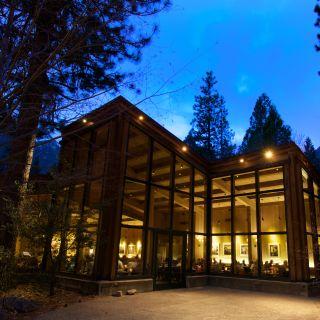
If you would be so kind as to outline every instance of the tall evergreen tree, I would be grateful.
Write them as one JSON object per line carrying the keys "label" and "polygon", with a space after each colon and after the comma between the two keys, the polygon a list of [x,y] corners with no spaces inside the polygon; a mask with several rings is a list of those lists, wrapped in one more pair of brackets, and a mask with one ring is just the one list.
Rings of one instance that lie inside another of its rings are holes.
{"label": "tall evergreen tree", "polygon": [[215,87],[217,81],[211,70],[209,71],[203,79],[203,84],[200,88],[201,94],[195,97],[195,103],[193,107],[193,115],[194,117],[191,123],[192,127],[185,141],[190,147],[197,151],[210,160],[224,158],[233,154],[235,147],[232,143],[233,133],[229,126],[229,123],[227,119],[228,112],[225,106],[225,99],[217,91]]}
{"label": "tall evergreen tree", "polygon": [[312,142],[310,137],[308,137],[305,139],[304,146],[304,153],[311,163],[319,170],[320,170],[320,160],[317,156],[316,150]]}
{"label": "tall evergreen tree", "polygon": [[255,106],[252,114],[250,118],[250,125],[245,134],[240,150],[241,153],[255,151],[265,147],[279,145],[291,142],[291,129],[289,126],[285,125],[281,117],[276,108],[272,103],[270,99],[266,94],[262,94],[258,99]]}
{"label": "tall evergreen tree", "polygon": [[271,105],[271,101],[267,95],[263,93],[257,100],[252,114],[250,118],[250,125],[245,134],[240,150],[242,152],[246,152],[256,150],[264,147],[264,129],[267,119],[268,111]]}

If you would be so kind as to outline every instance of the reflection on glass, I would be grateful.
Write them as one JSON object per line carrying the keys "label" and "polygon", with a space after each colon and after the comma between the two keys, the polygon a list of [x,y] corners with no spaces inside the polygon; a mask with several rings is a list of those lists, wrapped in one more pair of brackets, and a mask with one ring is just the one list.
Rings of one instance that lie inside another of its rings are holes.
{"label": "reflection on glass", "polygon": [[102,179],[99,179],[90,183],[88,197],[84,209],[81,223],[77,238],[76,240],[78,248],[77,273],[90,275],[93,270],[94,260],[96,247],[97,233],[100,213],[101,205],[102,183]]}
{"label": "reflection on glass", "polygon": [[192,266],[192,271],[199,273],[204,272],[205,272],[206,268],[206,236],[200,235],[195,235],[194,238],[194,260]]}
{"label": "reflection on glass", "polygon": [[79,136],[77,141],[76,144],[75,150],[76,154],[75,159],[75,173],[79,175],[82,175],[87,174],[87,168],[89,152],[90,140],[90,133],[86,133],[86,134]]}
{"label": "reflection on glass", "polygon": [[149,226],[151,227],[163,229],[168,229],[170,226],[170,191],[156,187],[152,187],[150,194],[150,201],[149,222]]}
{"label": "reflection on glass", "polygon": [[229,198],[220,198],[212,201],[211,222],[212,229],[212,233],[230,233],[231,231],[231,199]]}
{"label": "reflection on glass", "polygon": [[70,218],[69,225],[72,227],[76,227],[78,224],[80,219],[82,207],[83,198],[84,190],[84,185],[82,184],[80,185],[75,185],[72,189],[70,196],[68,207],[70,211]]}
{"label": "reflection on glass", "polygon": [[147,180],[148,157],[149,143],[149,138],[139,130],[132,126],[130,126],[129,133],[129,138],[127,150],[127,161],[126,176],[142,180]]}
{"label": "reflection on glass", "polygon": [[247,172],[249,173],[237,174],[234,177],[234,182],[235,188],[234,186],[235,194],[242,194],[255,192],[255,173],[253,172]]}
{"label": "reflection on glass", "polygon": [[211,260],[211,272],[216,273],[220,273],[231,272],[231,265],[232,261],[231,256],[232,252],[231,245],[231,237],[229,236],[212,236]]}
{"label": "reflection on glass", "polygon": [[235,232],[243,232],[248,233],[257,231],[256,220],[256,203],[255,196],[239,196],[235,198],[234,219],[234,224]]}
{"label": "reflection on glass", "polygon": [[274,190],[278,189],[282,189],[284,188],[283,179],[283,167],[277,167],[273,168],[270,168],[262,170],[259,171],[259,187],[260,191]]}
{"label": "reflection on glass", "polygon": [[184,267],[183,262],[184,264],[183,256],[184,252],[183,243],[183,237],[179,235],[174,235],[172,238],[172,268],[171,273],[172,271],[171,279],[171,283],[181,283],[183,279],[183,275]]}
{"label": "reflection on glass", "polygon": [[205,233],[206,233],[206,200],[202,198],[198,197],[194,197],[194,232]]}
{"label": "reflection on glass", "polygon": [[190,193],[191,177],[191,173],[192,171],[190,165],[178,157],[176,157],[175,170],[175,188],[181,191],[185,192]]}
{"label": "reflection on glass", "polygon": [[108,126],[104,126],[97,129],[95,139],[93,144],[92,145],[92,163],[91,174],[94,176],[99,176],[103,174],[106,155],[106,148],[108,132]]}
{"label": "reflection on glass", "polygon": [[315,277],[315,270],[314,259],[313,244],[313,240],[311,235],[307,235],[308,254],[308,262],[310,274],[310,277],[313,278]]}
{"label": "reflection on glass", "polygon": [[310,213],[311,215],[310,208],[310,203],[309,194],[308,194],[304,192],[304,206],[305,210],[306,226],[306,231],[308,232],[312,232],[311,223],[311,218]]}
{"label": "reflection on glass", "polygon": [[280,234],[273,234],[269,235],[262,235],[261,238],[262,260],[262,275],[266,276],[275,277],[285,277],[289,276],[289,270],[287,248],[287,240],[286,235]]}
{"label": "reflection on glass", "polygon": [[230,196],[231,194],[231,177],[229,176],[225,176],[227,177],[216,178],[212,180],[212,197],[217,197]]}
{"label": "reflection on glass", "polygon": [[170,152],[159,144],[158,143],[154,143],[153,149],[152,172],[152,183],[168,187],[170,183],[171,163],[172,157]]}
{"label": "reflection on glass", "polygon": [[302,168],[301,170],[302,176],[303,185],[303,189],[308,189],[308,175],[306,171]]}
{"label": "reflection on glass", "polygon": [[159,283],[165,282],[169,282],[171,278],[169,262],[169,235],[167,234],[158,233],[157,237],[156,250],[156,282]]}
{"label": "reflection on glass", "polygon": [[195,169],[194,180],[194,194],[197,196],[202,197],[206,197],[206,189],[207,191],[206,184],[207,186],[206,176],[199,171]]}
{"label": "reflection on glass", "polygon": [[145,213],[145,185],[143,184],[130,181],[127,180],[125,184],[123,204],[122,219],[122,224],[134,226],[143,226]]}
{"label": "reflection on glass", "polygon": [[257,235],[252,236],[244,235],[237,235],[235,238],[236,261],[235,268],[235,274],[244,275],[249,275],[258,276],[258,264],[257,241]]}
{"label": "reflection on glass", "polygon": [[270,192],[272,193],[260,194],[260,207],[261,229],[262,232],[269,232],[286,231],[285,205],[284,192]]}
{"label": "reflection on glass", "polygon": [[143,233],[141,229],[125,228],[121,228],[121,234],[119,246],[118,271],[118,275],[122,276],[133,275],[142,273],[142,235]]}
{"label": "reflection on glass", "polygon": [[174,198],[173,219],[173,229],[176,230],[185,231],[189,231],[191,226],[191,217],[189,209],[189,204],[190,198],[188,194],[176,192],[174,194]]}
{"label": "reflection on glass", "polygon": [[63,139],[63,146],[62,144],[63,151],[60,156],[61,171],[65,174],[69,173],[72,171],[73,165],[73,157],[75,144],[75,140],[67,137]]}

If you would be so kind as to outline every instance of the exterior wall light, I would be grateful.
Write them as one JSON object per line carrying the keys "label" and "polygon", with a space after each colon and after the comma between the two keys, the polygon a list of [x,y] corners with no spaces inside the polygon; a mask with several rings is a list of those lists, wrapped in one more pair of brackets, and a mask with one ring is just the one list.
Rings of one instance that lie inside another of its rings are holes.
{"label": "exterior wall light", "polygon": [[244,158],[240,158],[239,161],[240,163],[244,163]]}
{"label": "exterior wall light", "polygon": [[142,115],[141,115],[137,118],[141,121],[143,121],[144,120],[144,116]]}
{"label": "exterior wall light", "polygon": [[85,124],[87,123],[87,119],[85,118],[81,120],[83,121],[82,122]]}
{"label": "exterior wall light", "polygon": [[273,158],[273,152],[270,150],[266,150],[264,154],[264,155],[266,159],[270,159]]}
{"label": "exterior wall light", "polygon": [[182,146],[182,151],[185,152],[188,150],[187,146]]}

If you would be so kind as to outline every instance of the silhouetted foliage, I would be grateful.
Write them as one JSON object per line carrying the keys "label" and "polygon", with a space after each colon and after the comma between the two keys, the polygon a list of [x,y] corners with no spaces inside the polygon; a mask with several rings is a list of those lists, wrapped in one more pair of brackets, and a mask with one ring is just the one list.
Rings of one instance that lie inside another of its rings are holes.
{"label": "silhouetted foliage", "polygon": [[316,167],[319,172],[320,170],[320,160],[317,156],[317,153],[315,148],[312,142],[310,137],[308,137],[305,139],[304,146],[304,153],[311,163]]}
{"label": "silhouetted foliage", "polygon": [[[319,0],[318,1],[318,3],[316,5],[314,10],[317,15],[317,20],[316,18],[315,26],[318,28],[320,28],[320,4]],[[317,36],[318,42],[315,46],[317,51],[320,51],[320,33],[318,33]],[[319,74],[320,76],[320,72],[319,70]]]}
{"label": "silhouetted foliage", "polygon": [[291,129],[289,126],[285,125],[275,106],[273,105],[271,100],[266,94],[262,94],[258,99],[256,103],[252,114],[250,118],[250,125],[245,134],[240,150],[241,153],[249,152],[258,150],[265,147],[271,146],[275,146],[291,142]]}
{"label": "silhouetted foliage", "polygon": [[206,73],[206,75],[203,79],[204,84],[200,88],[201,94],[195,97],[195,103],[193,107],[193,115],[194,117],[191,123],[192,127],[185,141],[190,147],[201,154],[205,157],[211,160],[216,159],[221,159],[229,156],[233,154],[235,147],[232,143],[232,141],[234,134],[230,128],[228,120],[227,121],[228,112],[225,106],[225,100],[218,92],[215,87],[217,83],[216,79],[211,71]]}

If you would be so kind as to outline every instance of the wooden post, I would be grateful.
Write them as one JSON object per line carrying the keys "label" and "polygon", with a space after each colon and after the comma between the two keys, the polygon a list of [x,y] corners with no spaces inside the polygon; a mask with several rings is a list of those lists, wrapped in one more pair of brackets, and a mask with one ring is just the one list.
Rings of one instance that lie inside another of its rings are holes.
{"label": "wooden post", "polygon": [[107,150],[107,156],[105,173],[103,197],[103,207],[100,220],[97,244],[97,253],[95,271],[95,278],[100,279],[115,280],[116,276],[118,256],[118,249],[120,237],[120,233],[122,198],[124,184],[126,151],[129,124],[121,115],[110,122]]}
{"label": "wooden post", "polygon": [[309,279],[308,260],[306,248],[305,224],[305,218],[303,196],[303,190],[301,174],[301,168],[294,153],[290,152],[289,155],[289,163],[285,165],[285,185],[287,230],[288,250],[290,274],[291,281],[305,281]]}

